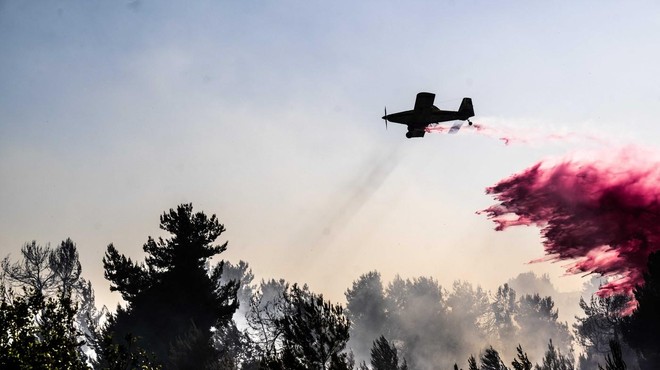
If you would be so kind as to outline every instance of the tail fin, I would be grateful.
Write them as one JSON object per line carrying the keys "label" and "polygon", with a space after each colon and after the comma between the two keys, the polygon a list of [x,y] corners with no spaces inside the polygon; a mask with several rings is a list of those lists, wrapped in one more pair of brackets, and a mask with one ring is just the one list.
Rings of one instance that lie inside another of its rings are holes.
{"label": "tail fin", "polygon": [[465,98],[463,99],[458,111],[458,112],[462,119],[467,119],[474,116],[474,112],[471,98]]}

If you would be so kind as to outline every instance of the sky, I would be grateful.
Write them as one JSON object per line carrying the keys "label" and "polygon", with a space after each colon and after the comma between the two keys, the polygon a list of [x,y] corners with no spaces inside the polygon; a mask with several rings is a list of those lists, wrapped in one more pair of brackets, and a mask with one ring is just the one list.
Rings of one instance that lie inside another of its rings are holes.
{"label": "sky", "polygon": [[[581,2],[465,1],[354,2],[280,1],[198,1],[191,4],[172,1],[70,1],[30,2],[0,0],[0,255],[17,258],[22,245],[30,240],[55,245],[69,236],[78,246],[84,277],[93,281],[98,301],[113,307],[120,295],[109,292],[100,260],[110,242],[122,253],[141,261],[147,236],[165,236],[158,227],[160,213],[190,201],[196,210],[217,215],[227,229],[218,242],[230,241],[223,258],[232,262],[247,261],[258,279],[281,278],[305,284],[334,301],[343,302],[345,290],[362,274],[377,269],[387,282],[393,277],[433,276],[447,288],[458,278],[493,289],[522,272],[548,273],[561,290],[576,290],[589,278],[563,276],[566,268],[557,263],[527,263],[544,255],[538,227],[518,228],[496,233],[494,223],[476,212],[496,203],[484,189],[542,159],[574,152],[603,153],[629,144],[655,150],[660,143],[660,93],[659,4],[652,2],[585,1]],[[391,123],[386,131],[382,117],[385,105],[390,113],[410,109],[418,91],[434,92],[440,109],[455,110],[463,97],[472,97],[476,114],[472,121],[497,133],[487,135],[465,126],[457,135],[434,133],[420,139],[405,139],[406,127]],[[499,135],[529,138],[505,145]]]}

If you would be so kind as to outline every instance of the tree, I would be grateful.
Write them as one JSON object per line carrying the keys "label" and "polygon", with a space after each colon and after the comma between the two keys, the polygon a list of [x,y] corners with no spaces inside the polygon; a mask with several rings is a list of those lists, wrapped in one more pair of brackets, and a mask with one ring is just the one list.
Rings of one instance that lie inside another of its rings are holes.
{"label": "tree", "polygon": [[322,295],[317,295],[295,285],[284,295],[286,303],[289,307],[288,314],[276,321],[276,325],[282,329],[284,341],[284,351],[283,355],[284,363],[294,368],[317,369],[332,369],[348,367],[348,360],[345,354],[341,353],[344,349],[349,338],[349,331],[350,323],[344,314],[341,306],[324,300]]}
{"label": "tree", "polygon": [[239,287],[237,293],[237,299],[239,302],[239,307],[234,316],[234,321],[241,321],[240,325],[246,323],[242,321],[246,317],[250,306],[250,301],[256,288],[253,284],[254,275],[248,263],[241,260],[235,265],[229,262],[225,262],[220,282],[221,286],[227,284],[233,281],[238,282]]}
{"label": "tree", "polygon": [[224,284],[219,283],[224,269],[222,262],[213,267],[207,267],[210,259],[226,250],[227,244],[213,245],[214,241],[226,230],[213,214],[209,219],[203,212],[193,213],[192,204],[181,204],[176,209],[171,209],[160,216],[160,228],[170,233],[171,237],[167,239],[149,237],[143,248],[146,255],[145,262],[138,264],[121,254],[110,244],[103,259],[106,277],[111,283],[111,291],[119,291],[127,304],[126,308],[119,307],[116,313],[105,329],[115,345],[122,345],[128,334],[137,339],[137,348],[143,348],[149,353],[153,353],[160,364],[175,366],[170,360],[172,346],[177,347],[176,354],[171,360],[185,357],[186,346],[175,346],[179,343],[192,341],[201,347],[191,348],[188,355],[192,362],[185,365],[200,368],[208,365],[209,361],[218,355],[211,342],[211,327],[227,325],[238,306],[236,298],[238,283],[234,281]]}
{"label": "tree", "polygon": [[532,295],[523,295],[519,300],[515,319],[518,326],[518,336],[522,339],[526,349],[534,356],[541,356],[549,340],[552,340],[554,346],[566,352],[570,350],[571,346],[572,338],[567,324],[558,322],[558,310],[554,308],[554,301],[548,296],[543,298],[538,294]]}
{"label": "tree", "polygon": [[517,357],[512,363],[513,368],[516,370],[532,370],[533,365],[532,364],[527,355],[523,350],[521,345],[518,345],[517,350]]}
{"label": "tree", "polygon": [[[585,350],[585,354],[580,357],[580,368],[596,368],[597,364],[603,360],[609,349],[609,342],[615,340],[618,344],[623,339],[622,326],[624,319],[623,311],[629,306],[630,297],[626,295],[615,295],[607,297],[600,297],[594,294],[587,303],[584,299],[580,299],[580,307],[584,312],[585,317],[576,317],[577,322],[573,326],[575,330],[577,340]],[[624,357],[630,360],[636,357],[634,353],[627,344],[621,344],[622,352]]]}
{"label": "tree", "polygon": [[93,363],[95,369],[104,369],[121,370],[128,369],[157,370],[162,369],[162,365],[157,363],[153,355],[149,353],[137,343],[137,338],[129,333],[123,338],[113,338],[111,333],[104,332],[98,334],[95,346],[97,358]]}
{"label": "tree", "polygon": [[59,283],[59,288],[64,296],[70,296],[74,290],[80,290],[81,276],[82,268],[79,259],[79,255],[76,246],[70,238],[66,238],[49,256],[49,265],[56,278],[55,280]]}
{"label": "tree", "polygon": [[383,288],[380,273],[373,271],[360,276],[358,280],[353,282],[352,287],[345,292],[347,301],[346,314],[351,323],[351,338],[349,344],[356,353],[356,357],[361,358],[367,358],[369,350],[368,345],[381,335],[386,334],[387,312]]}
{"label": "tree", "polygon": [[397,276],[388,286],[386,293],[386,305],[388,312],[388,325],[390,338],[401,344],[401,352],[408,359],[411,368],[419,368],[424,363],[432,363],[440,367],[448,367],[453,365],[455,358],[450,355],[458,346],[457,341],[450,329],[448,322],[447,308],[442,288],[434,278],[422,277],[404,280]]}
{"label": "tree", "polygon": [[447,334],[451,336],[456,343],[456,347],[451,350],[453,355],[461,358],[471,353],[474,353],[480,350],[483,342],[491,339],[488,335],[487,328],[488,316],[490,305],[487,293],[479,286],[475,289],[469,282],[459,281],[455,281],[447,297],[446,304],[448,307]]}
{"label": "tree", "polygon": [[541,364],[535,366],[535,370],[574,370],[573,362],[571,358],[564,355],[558,350],[554,346],[552,340],[549,340],[548,348]]}
{"label": "tree", "polygon": [[373,346],[371,350],[371,364],[374,370],[403,370],[408,368],[405,360],[400,365],[399,362],[398,355],[396,347],[392,344],[390,344],[384,336],[381,336],[373,342]]}
{"label": "tree", "polygon": [[75,326],[75,316],[76,310],[71,300],[65,296],[46,299],[42,293],[33,289],[29,289],[24,296],[13,297],[12,301],[3,298],[0,304],[0,368],[7,369],[88,369],[85,359],[79,350],[81,343],[78,339],[79,335]]}
{"label": "tree", "polygon": [[491,304],[491,310],[493,315],[493,319],[490,326],[492,331],[499,339],[501,344],[506,344],[511,343],[515,336],[516,332],[516,328],[514,320],[514,316],[517,308],[516,301],[516,292],[507,284],[499,287],[494,300]]}
{"label": "tree", "polygon": [[7,256],[2,263],[2,269],[11,284],[29,288],[46,296],[58,292],[65,296],[71,296],[74,290],[78,289],[82,270],[76,246],[71,239],[68,238],[53,250],[49,245],[43,246],[38,244],[34,241],[25,244],[21,249],[22,260],[12,264]]}
{"label": "tree", "polygon": [[610,348],[610,353],[606,357],[606,368],[604,369],[598,364],[599,370],[626,370],[627,367],[623,358],[621,347],[618,341],[612,339],[609,344]]}
{"label": "tree", "polygon": [[[45,302],[54,301],[63,308],[73,310],[75,331],[81,357],[86,357],[92,350],[88,343],[95,341],[94,330],[105,314],[104,308],[100,311],[96,309],[93,290],[90,282],[81,277],[82,270],[76,245],[71,239],[67,238],[54,248],[49,245],[43,246],[34,241],[25,244],[21,249],[21,259],[12,264],[8,255],[2,262],[1,267],[3,279],[2,288],[6,294],[2,294],[8,304],[15,296],[15,292],[22,291],[24,300],[34,302],[33,296],[40,295]],[[37,320],[37,324],[42,325],[43,321]]]}
{"label": "tree", "polygon": [[272,280],[261,282],[258,290],[254,292],[250,300],[250,304],[246,319],[249,327],[252,340],[256,345],[256,351],[260,357],[268,359],[279,358],[280,352],[283,346],[283,332],[280,326],[277,325],[278,321],[288,314],[287,309],[289,308],[285,300],[285,295],[289,288],[289,284],[282,279],[278,280],[270,279]]}
{"label": "tree", "polygon": [[630,316],[623,321],[623,335],[626,342],[634,349],[639,352],[639,364],[642,369],[656,369],[660,368],[660,328],[660,278],[660,252],[655,252],[649,256],[647,271],[643,274],[644,280],[644,284],[634,289],[634,294],[638,304],[636,308]]}
{"label": "tree", "polygon": [[499,354],[496,350],[489,346],[481,357],[481,370],[509,370],[501,359]]}
{"label": "tree", "polygon": [[471,370],[479,370],[479,367],[475,358],[472,354],[468,359],[468,369]]}

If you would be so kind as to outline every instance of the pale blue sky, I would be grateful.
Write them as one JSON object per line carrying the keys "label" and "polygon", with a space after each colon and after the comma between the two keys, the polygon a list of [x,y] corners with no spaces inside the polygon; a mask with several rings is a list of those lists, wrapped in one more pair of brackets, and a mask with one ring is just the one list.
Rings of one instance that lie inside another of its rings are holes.
{"label": "pale blue sky", "polygon": [[[119,299],[107,292],[100,261],[107,245],[113,241],[119,250],[139,259],[147,235],[159,235],[158,215],[182,202],[193,202],[196,209],[217,214],[228,230],[229,261],[248,260],[258,277],[282,277],[304,283],[336,300],[358,275],[377,268],[388,279],[398,272],[404,276],[433,275],[446,285],[455,279],[469,279],[491,288],[530,268],[558,277],[563,269],[555,265],[524,265],[543,253],[536,229],[494,232],[491,222],[473,213],[491,204],[483,189],[542,158],[581,149],[583,142],[504,146],[500,141],[465,130],[454,136],[434,134],[419,140],[406,140],[404,127],[392,123],[386,132],[381,117],[384,104],[392,112],[411,108],[417,91],[434,91],[440,109],[455,109],[465,95],[473,98],[478,123],[528,131],[597,134],[613,142],[659,145],[660,79],[657,70],[660,63],[660,5],[653,2],[412,1],[408,2],[226,1],[171,2],[167,1],[73,1],[29,2],[0,0],[0,254],[16,255],[22,243],[34,239],[55,244],[69,236],[79,245],[85,275],[92,280],[103,303]],[[569,289],[580,285],[579,280],[564,278],[555,280]]]}

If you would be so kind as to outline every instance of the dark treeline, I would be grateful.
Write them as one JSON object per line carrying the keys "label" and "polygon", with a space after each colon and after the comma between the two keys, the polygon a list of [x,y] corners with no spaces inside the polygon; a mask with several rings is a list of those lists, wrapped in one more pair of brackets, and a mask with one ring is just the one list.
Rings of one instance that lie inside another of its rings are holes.
{"label": "dark treeline", "polygon": [[346,290],[346,306],[332,303],[306,286],[273,279],[256,282],[247,263],[212,262],[227,248],[227,244],[214,244],[225,230],[216,217],[194,212],[191,204],[183,204],[160,216],[160,227],[170,235],[167,239],[149,237],[144,245],[145,261],[133,261],[110,244],[102,262],[112,290],[120,293],[124,302],[112,313],[96,307],[92,285],[83,278],[76,245],[69,238],[55,247],[30,242],[23,246],[19,260],[3,259],[0,271],[0,368],[5,369],[273,369],[399,370],[456,369],[483,370],[660,369],[660,254],[651,255],[644,285],[634,291],[638,307],[630,316],[621,315],[630,300],[626,296],[601,297],[589,296],[579,302],[582,313],[572,327],[561,320],[549,291],[518,293],[513,286],[548,286],[548,280],[524,274],[491,292],[461,280],[446,288],[430,277],[400,278],[384,283],[376,270],[362,275]]}

